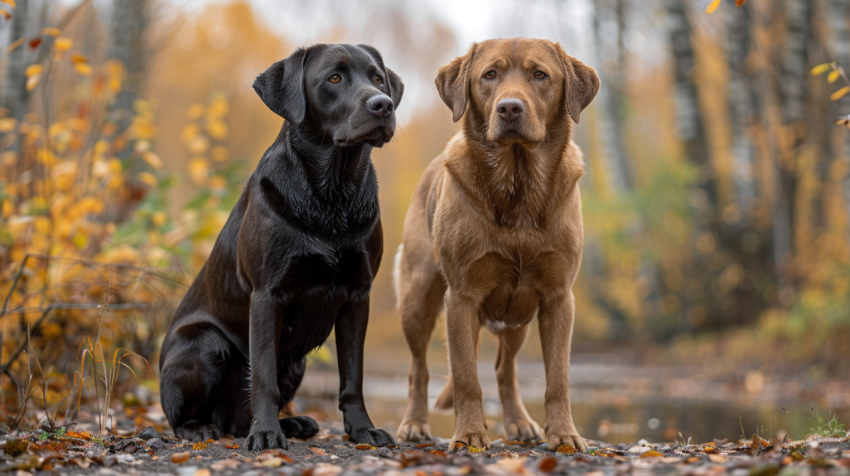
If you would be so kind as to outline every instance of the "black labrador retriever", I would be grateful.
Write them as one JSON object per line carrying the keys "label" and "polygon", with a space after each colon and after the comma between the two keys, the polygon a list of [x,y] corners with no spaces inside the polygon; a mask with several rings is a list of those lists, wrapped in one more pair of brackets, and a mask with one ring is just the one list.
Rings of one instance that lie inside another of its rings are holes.
{"label": "black labrador retriever", "polygon": [[219,236],[209,258],[177,310],[161,350],[161,402],[167,418],[178,436],[191,440],[219,439],[224,432],[247,438],[248,449],[287,448],[286,437],[307,438],[319,431],[315,421],[307,417],[278,418],[279,410],[292,400],[304,374],[307,354],[322,344],[335,327],[340,379],[339,409],[343,412],[345,429],[353,441],[380,446],[395,444],[388,432],[374,428],[365,408],[362,392],[364,341],[368,323],[370,287],[381,262],[383,247],[376,175],[370,156],[373,147],[380,147],[394,136],[396,121],[394,111],[402,98],[403,84],[398,76],[385,66],[377,49],[364,45],[318,45],[298,50],[257,77],[253,87],[267,106],[286,120],[277,138],[263,156]]}

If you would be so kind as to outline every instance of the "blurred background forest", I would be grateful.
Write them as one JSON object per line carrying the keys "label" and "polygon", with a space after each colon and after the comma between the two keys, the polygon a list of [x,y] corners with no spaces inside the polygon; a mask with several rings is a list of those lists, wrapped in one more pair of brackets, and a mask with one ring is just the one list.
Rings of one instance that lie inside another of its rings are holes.
{"label": "blurred background forest", "polygon": [[[473,41],[496,37],[529,36],[560,41],[568,52],[598,69],[603,86],[575,133],[588,167],[581,182],[586,235],[584,260],[578,285],[573,385],[622,382],[640,372],[610,370],[638,362],[653,368],[686,367],[690,370],[643,374],[618,390],[575,391],[577,404],[594,417],[577,417],[584,436],[632,439],[647,433],[670,441],[682,427],[697,432],[717,415],[695,412],[691,426],[657,406],[612,424],[611,412],[623,411],[645,394],[666,395],[666,402],[729,396],[730,401],[811,402],[840,413],[850,406],[850,389],[841,385],[850,355],[850,129],[833,121],[850,113],[849,81],[838,67],[850,68],[850,3],[845,0],[750,0],[737,9],[733,0],[710,6],[711,0],[518,0],[338,1],[0,0],[0,299],[4,299],[0,313],[0,411],[14,427],[31,411],[74,420],[82,402],[95,402],[88,412],[102,415],[155,401],[158,347],[175,306],[202,265],[252,169],[275,137],[283,121],[263,105],[250,86],[255,76],[299,46],[320,42],[369,43],[407,84],[395,140],[372,154],[379,178],[386,256],[374,285],[366,367],[391,376],[372,390],[404,400],[408,351],[401,334],[391,282],[391,257],[400,242],[404,214],[421,172],[457,129],[432,84],[437,67],[465,52]],[[528,364],[539,368],[539,340],[532,334],[522,355]],[[314,368],[333,368],[333,348],[316,353]],[[433,374],[445,367],[444,345],[435,337]],[[493,339],[483,342],[481,368],[491,372]],[[376,424],[397,425],[398,415],[388,414]],[[581,405],[601,399],[608,408],[595,410]],[[318,385],[336,385],[333,374]],[[737,420],[738,406],[725,418]]]}

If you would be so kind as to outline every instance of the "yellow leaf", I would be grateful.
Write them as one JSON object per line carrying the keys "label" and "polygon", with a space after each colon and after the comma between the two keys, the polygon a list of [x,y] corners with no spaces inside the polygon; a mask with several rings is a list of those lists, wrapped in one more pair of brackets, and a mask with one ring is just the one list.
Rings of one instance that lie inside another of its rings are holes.
{"label": "yellow leaf", "polygon": [[187,166],[189,175],[193,182],[197,185],[201,186],[207,183],[209,171],[209,165],[207,160],[202,157],[197,157],[191,160],[190,160]]}
{"label": "yellow leaf", "polygon": [[15,210],[14,204],[11,199],[5,198],[2,202],[2,217],[4,220],[9,218]]}
{"label": "yellow leaf", "polygon": [[830,72],[827,79],[830,84],[834,83],[839,79],[841,75],[840,71],[835,70]]}
{"label": "yellow leaf", "polygon": [[142,159],[146,162],[153,168],[157,170],[161,169],[163,165],[162,159],[155,153],[150,151],[147,151],[142,154]]}
{"label": "yellow leaf", "polygon": [[11,7],[15,7],[16,5],[14,0],[0,0],[0,3],[4,3],[10,5]]}
{"label": "yellow leaf", "polygon": [[79,63],[87,63],[89,59],[85,56],[78,53],[75,53],[72,57],[72,62],[76,64]]}
{"label": "yellow leaf", "polygon": [[0,132],[5,133],[14,131],[17,126],[17,119],[11,117],[6,118],[0,118]]}
{"label": "yellow leaf", "polygon": [[74,70],[79,74],[83,76],[90,76],[92,73],[92,67],[87,63],[74,63]]}
{"label": "yellow leaf", "polygon": [[706,13],[710,14],[714,12],[719,6],[721,2],[721,0],[713,0],[708,6],[705,11]]}
{"label": "yellow leaf", "polygon": [[57,51],[62,52],[68,51],[73,45],[73,41],[71,38],[63,37],[58,37],[54,42],[54,47]]}
{"label": "yellow leaf", "polygon": [[137,175],[138,180],[144,183],[152,188],[156,188],[158,184],[158,180],[154,175],[149,172],[142,172]]}
{"label": "yellow leaf", "polygon": [[840,99],[849,93],[850,93],[850,86],[847,86],[837,91],[830,96],[831,100],[836,101]]}
{"label": "yellow leaf", "polygon": [[46,28],[42,28],[41,33],[42,35],[55,36],[53,37],[59,36],[60,32],[61,33],[59,29],[54,27],[44,27]]}
{"label": "yellow leaf", "polygon": [[[574,454],[577,452],[575,448],[571,445],[567,444],[561,444],[556,450],[557,453],[568,454]],[[719,0],[717,0],[717,3],[719,3]]]}
{"label": "yellow leaf", "polygon": [[833,67],[832,63],[824,63],[819,65],[812,68],[811,73],[812,76],[817,76],[833,69]]}
{"label": "yellow leaf", "polygon": [[28,66],[25,71],[25,76],[28,77],[39,75],[43,72],[43,66],[40,64],[33,64],[29,66]]}
{"label": "yellow leaf", "polygon": [[38,84],[40,80],[40,74],[35,74],[37,75],[28,76],[27,78],[26,85],[26,89],[27,91],[31,91],[35,89],[35,88]]}

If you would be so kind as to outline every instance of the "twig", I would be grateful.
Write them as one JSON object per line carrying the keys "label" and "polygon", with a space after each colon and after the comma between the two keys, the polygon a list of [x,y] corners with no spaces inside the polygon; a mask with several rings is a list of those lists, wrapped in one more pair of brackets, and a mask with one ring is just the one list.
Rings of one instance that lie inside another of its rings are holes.
{"label": "twig", "polygon": [[[105,306],[98,304],[62,303],[55,303],[46,307],[40,317],[31,327],[31,331],[36,331],[46,318],[47,318],[51,311],[59,309],[101,309]],[[24,342],[10,354],[9,358],[6,363],[0,366],[0,373],[8,373],[8,369],[26,347],[27,343]],[[145,303],[127,303],[125,304],[116,304],[109,306],[113,309],[117,310],[140,309],[146,309],[150,306]]]}

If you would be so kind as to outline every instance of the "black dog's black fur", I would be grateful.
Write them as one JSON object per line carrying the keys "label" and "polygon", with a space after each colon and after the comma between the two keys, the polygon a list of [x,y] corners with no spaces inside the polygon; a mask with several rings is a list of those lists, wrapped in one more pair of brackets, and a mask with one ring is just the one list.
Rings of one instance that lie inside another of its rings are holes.
{"label": "black dog's black fur", "polygon": [[381,262],[383,242],[375,171],[370,158],[372,147],[379,147],[392,138],[395,128],[394,108],[402,97],[403,85],[397,75],[383,65],[379,52],[366,45],[318,45],[297,51],[256,78],[254,88],[269,108],[286,119],[278,138],[262,158],[225,225],[208,260],[178,308],[161,350],[161,402],[170,424],[181,438],[197,440],[220,437],[224,433],[247,437],[248,449],[286,448],[286,437],[308,438],[319,430],[314,420],[306,417],[278,418],[278,412],[292,399],[305,372],[305,355],[323,343],[335,327],[340,376],[340,405],[346,429],[352,440],[379,446],[395,443],[387,432],[375,429],[365,409],[362,393],[364,339],[367,327],[371,284]]}

